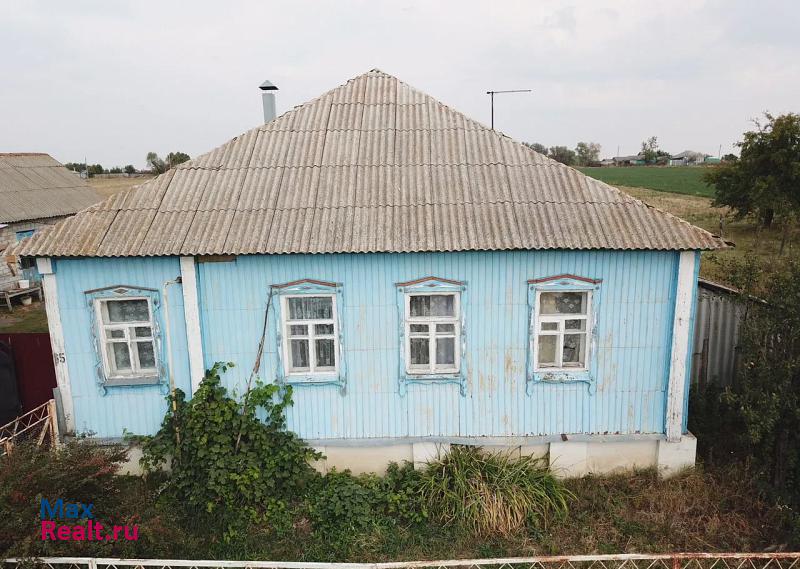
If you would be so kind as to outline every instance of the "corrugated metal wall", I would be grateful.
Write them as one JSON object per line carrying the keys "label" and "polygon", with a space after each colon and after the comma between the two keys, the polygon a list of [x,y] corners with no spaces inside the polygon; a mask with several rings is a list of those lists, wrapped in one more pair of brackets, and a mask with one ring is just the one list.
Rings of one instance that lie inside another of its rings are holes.
{"label": "corrugated metal wall", "polygon": [[[65,339],[65,349],[72,390],[77,432],[92,432],[99,437],[121,437],[125,430],[138,434],[151,434],[156,431],[167,409],[165,394],[160,386],[111,387],[104,396],[98,389],[91,330],[94,323],[87,308],[84,291],[114,285],[130,285],[161,290],[163,283],[180,275],[179,261],[177,257],[167,258],[86,259],[58,259],[55,264],[60,310]],[[187,347],[182,296],[180,286],[171,286],[169,293],[170,316],[172,331],[173,362],[176,386],[190,393]],[[164,331],[163,308],[161,326]]]}
{"label": "corrugated metal wall", "polygon": [[720,292],[710,288],[705,288],[701,285],[698,289],[698,299],[693,346],[693,357],[691,381],[693,385],[703,385],[714,383],[723,386],[730,385],[734,379],[737,361],[738,331],[743,308],[729,293]]}
{"label": "corrugated metal wall", "polygon": [[[664,429],[665,399],[678,253],[670,252],[518,252],[497,252],[342,255],[241,256],[231,263],[200,263],[199,268],[201,321],[205,362],[232,361],[240,366],[229,372],[226,381],[241,392],[256,353],[269,285],[307,278],[343,283],[344,320],[343,326],[348,372],[346,396],[333,386],[296,386],[295,404],[289,415],[289,427],[306,439],[432,436],[498,436],[573,433],[661,433]],[[591,395],[585,383],[564,385],[538,384],[526,395],[525,380],[528,334],[527,279],[567,273],[602,279],[598,327],[598,390]],[[398,318],[395,283],[431,275],[465,281],[467,393],[462,397],[456,384],[410,385],[405,396],[398,395]],[[274,378],[276,360],[275,321],[272,313],[262,369],[264,380]]]}

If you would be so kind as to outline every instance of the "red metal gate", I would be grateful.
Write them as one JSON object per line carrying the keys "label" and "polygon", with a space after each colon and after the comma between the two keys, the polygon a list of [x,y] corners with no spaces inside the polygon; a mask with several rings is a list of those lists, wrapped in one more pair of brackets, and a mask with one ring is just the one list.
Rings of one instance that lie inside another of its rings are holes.
{"label": "red metal gate", "polygon": [[52,390],[57,386],[49,334],[45,333],[12,333],[10,334],[0,334],[0,341],[7,343],[11,346],[16,370],[18,389],[23,412],[28,412],[45,403],[54,397]]}

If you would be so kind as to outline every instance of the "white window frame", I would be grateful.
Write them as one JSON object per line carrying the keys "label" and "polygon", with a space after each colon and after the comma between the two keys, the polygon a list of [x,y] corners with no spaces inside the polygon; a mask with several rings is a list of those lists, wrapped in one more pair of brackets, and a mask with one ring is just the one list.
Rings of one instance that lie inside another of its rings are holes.
{"label": "white window frame", "polygon": [[[461,293],[457,291],[421,291],[405,293],[404,306],[404,313],[405,361],[407,374],[413,376],[427,376],[450,375],[460,373],[461,363]],[[410,313],[411,298],[417,296],[454,296],[454,307],[453,316],[449,317],[435,316],[421,317],[417,316],[412,317]],[[411,360],[411,338],[427,337],[429,341],[429,363],[426,369],[412,365]],[[454,338],[454,366],[437,366],[435,360],[437,338]],[[454,324],[454,333],[436,335],[436,324]],[[412,324],[423,324],[428,325],[428,333],[411,333]]]}
{"label": "white window frame", "polygon": [[[534,372],[575,372],[588,371],[591,359],[592,319],[592,313],[593,291],[585,289],[564,289],[548,290],[536,290],[536,297],[533,318],[532,329],[535,331],[531,340],[531,349],[533,356]],[[586,294],[586,301],[585,314],[559,314],[545,315],[541,314],[541,293],[566,293],[568,292]],[[573,334],[578,333],[583,334],[585,338],[585,351],[582,365],[563,365],[563,340],[565,333]],[[556,366],[543,366],[539,365],[538,348],[540,336],[556,336]],[[584,331],[567,332],[564,325],[567,320],[585,320]],[[542,323],[554,323],[558,323],[558,328],[555,332],[542,330]]]}
{"label": "white window frame", "polygon": [[[159,373],[158,352],[156,342],[156,329],[151,298],[144,296],[124,296],[126,297],[99,298],[94,301],[97,327],[102,361],[106,378],[110,380],[121,379],[158,377]],[[134,321],[122,323],[106,323],[104,317],[107,313],[106,305],[110,302],[131,301],[134,300],[143,300],[147,302],[148,312],[148,321]],[[117,370],[115,361],[108,355],[109,344],[122,343],[127,344],[131,365],[131,370]],[[138,352],[134,345],[149,340],[152,344],[155,363],[154,367],[141,368]],[[137,327],[149,327],[151,331],[150,338],[137,338],[132,330]],[[116,339],[109,338],[107,332],[111,330],[122,330],[124,338]]]}
{"label": "white window frame", "polygon": [[[338,375],[340,368],[339,326],[336,294],[324,293],[314,293],[312,294],[293,294],[281,295],[280,299],[281,305],[281,328],[284,369],[284,374],[289,377],[300,376],[311,376],[316,377]],[[297,298],[307,299],[322,297],[330,298],[332,303],[332,319],[313,319],[293,320],[289,318],[289,308],[288,303],[290,299]],[[306,339],[309,344],[309,369],[293,369],[292,364],[290,345],[292,339]],[[316,359],[315,339],[334,339],[334,368],[326,367],[318,370]],[[307,334],[303,336],[292,336],[289,328],[293,325],[308,325]],[[319,324],[333,324],[333,332],[329,334],[316,334],[315,326]]]}

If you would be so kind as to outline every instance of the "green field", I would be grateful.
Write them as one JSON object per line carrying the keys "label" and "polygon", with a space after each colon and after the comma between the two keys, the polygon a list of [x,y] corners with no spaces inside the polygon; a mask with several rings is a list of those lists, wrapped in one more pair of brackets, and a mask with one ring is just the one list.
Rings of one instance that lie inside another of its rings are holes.
{"label": "green field", "polygon": [[703,174],[707,171],[707,167],[646,167],[641,166],[637,167],[597,167],[577,168],[582,172],[589,176],[615,186],[638,187],[667,192],[707,197],[713,197],[714,193],[712,188],[708,187],[702,180]]}

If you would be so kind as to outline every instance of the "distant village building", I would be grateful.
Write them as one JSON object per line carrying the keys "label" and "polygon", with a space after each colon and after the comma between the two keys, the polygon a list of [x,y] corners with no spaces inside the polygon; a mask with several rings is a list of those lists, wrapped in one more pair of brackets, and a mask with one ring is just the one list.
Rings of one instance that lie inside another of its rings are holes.
{"label": "distant village building", "polygon": [[[96,192],[77,174],[70,171],[46,153],[0,153],[0,252],[5,251],[8,246],[34,234],[40,229],[48,227],[69,216],[102,200],[102,196]],[[24,261],[21,266],[15,256],[4,256],[0,266],[0,291],[15,287],[20,278],[36,277],[33,261]]]}
{"label": "distant village building", "polygon": [[687,150],[677,154],[670,156],[669,163],[670,166],[688,166],[703,164],[707,156],[707,155],[701,152]]}
{"label": "distant village building", "polygon": [[644,155],[640,153],[636,155],[622,156],[617,156],[612,158],[613,162],[615,166],[637,166],[646,165],[646,161]]}

